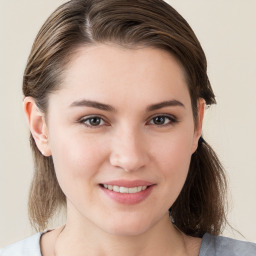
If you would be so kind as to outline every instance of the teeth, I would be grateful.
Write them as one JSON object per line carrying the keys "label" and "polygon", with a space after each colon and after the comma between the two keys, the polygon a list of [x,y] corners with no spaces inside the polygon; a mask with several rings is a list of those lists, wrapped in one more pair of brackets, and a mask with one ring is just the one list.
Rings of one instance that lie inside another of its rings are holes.
{"label": "teeth", "polygon": [[116,192],[123,193],[135,193],[140,192],[146,189],[148,187],[146,186],[141,186],[129,188],[127,187],[122,187],[121,185],[121,187],[114,185],[115,186],[104,184],[103,183],[104,188],[109,189],[107,190],[112,190]]}
{"label": "teeth", "polygon": [[126,187],[120,187],[120,193],[129,193],[129,189]]}
{"label": "teeth", "polygon": [[120,192],[120,187],[119,186],[115,186],[114,184],[113,189],[113,191],[118,192]]}
{"label": "teeth", "polygon": [[136,187],[132,187],[134,188],[129,188],[129,193],[134,193],[138,192],[138,188]]}

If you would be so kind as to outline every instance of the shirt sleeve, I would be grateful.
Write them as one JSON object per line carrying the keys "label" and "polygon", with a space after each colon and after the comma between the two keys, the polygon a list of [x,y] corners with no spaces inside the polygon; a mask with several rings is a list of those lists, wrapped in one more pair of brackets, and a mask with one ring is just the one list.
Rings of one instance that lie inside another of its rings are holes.
{"label": "shirt sleeve", "polygon": [[41,253],[40,246],[40,242],[41,234],[43,233],[37,233],[37,234],[15,243],[8,246],[7,247],[0,250],[0,256],[42,256]]}
{"label": "shirt sleeve", "polygon": [[232,256],[256,256],[256,244],[244,241],[241,241],[225,237],[219,236],[213,236],[209,234],[205,234],[203,238],[199,256]]}

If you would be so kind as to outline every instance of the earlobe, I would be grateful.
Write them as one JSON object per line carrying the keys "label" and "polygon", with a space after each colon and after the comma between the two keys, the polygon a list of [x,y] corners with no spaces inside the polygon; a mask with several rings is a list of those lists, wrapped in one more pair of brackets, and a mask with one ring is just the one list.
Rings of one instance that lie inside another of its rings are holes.
{"label": "earlobe", "polygon": [[47,127],[44,114],[39,110],[35,102],[34,98],[30,97],[26,97],[24,100],[23,104],[24,110],[28,123],[30,130],[31,133],[40,152],[45,156],[49,156],[51,155],[51,151],[48,142],[48,134]]}
{"label": "earlobe", "polygon": [[198,118],[197,123],[195,129],[194,138],[193,153],[195,152],[198,146],[198,142],[201,136],[202,132],[202,128],[204,115],[205,105],[205,100],[202,98],[201,97],[198,101]]}

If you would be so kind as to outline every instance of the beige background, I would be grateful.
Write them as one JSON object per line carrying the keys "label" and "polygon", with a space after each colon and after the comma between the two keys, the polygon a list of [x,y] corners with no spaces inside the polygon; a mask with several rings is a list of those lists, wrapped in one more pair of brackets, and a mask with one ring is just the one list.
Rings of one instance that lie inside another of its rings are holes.
{"label": "beige background", "polygon": [[[204,127],[204,136],[217,152],[228,173],[230,186],[230,207],[229,220],[232,226],[239,230],[247,239],[256,242],[256,148],[256,31],[256,0],[249,0],[170,0],[169,2],[184,16],[193,28],[202,44],[208,58],[210,79],[217,98],[218,104],[207,111]],[[28,191],[33,169],[28,140],[28,130],[22,110],[22,95],[21,91],[22,75],[32,43],[40,27],[47,17],[57,6],[66,1],[60,0],[0,0],[0,100],[0,248],[10,243],[28,236],[33,233],[29,225],[27,217],[27,201]],[[239,235],[227,228],[224,235],[244,239]]]}

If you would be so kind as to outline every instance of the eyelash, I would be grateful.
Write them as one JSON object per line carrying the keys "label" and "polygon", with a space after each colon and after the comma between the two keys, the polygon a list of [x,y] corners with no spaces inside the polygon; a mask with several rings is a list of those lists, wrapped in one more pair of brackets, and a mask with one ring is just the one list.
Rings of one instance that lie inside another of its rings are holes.
{"label": "eyelash", "polygon": [[153,116],[150,120],[150,122],[157,118],[164,118],[166,122],[166,118],[167,119],[170,121],[167,123],[161,124],[159,125],[154,123],[150,125],[155,125],[159,127],[163,127],[173,125],[178,122],[177,118],[171,115],[167,114],[161,114],[159,115]]}
{"label": "eyelash", "polygon": [[86,124],[85,122],[89,121],[90,123],[90,120],[95,119],[100,119],[100,122],[103,122],[101,121],[105,122],[103,118],[99,116],[95,116],[97,115],[93,116],[85,117],[81,119],[80,119],[79,123],[81,123],[87,127],[92,128],[99,128],[103,126],[102,124],[100,125],[96,125]]}
{"label": "eyelash", "polygon": [[[103,126],[109,126],[106,122],[101,116],[96,115],[94,116],[85,117],[79,120],[79,124],[80,123],[84,125],[89,128],[100,128]],[[174,116],[167,114],[158,114],[160,115],[156,115],[152,117],[151,117],[149,122],[151,122],[155,120],[153,119],[160,118],[164,118],[164,124],[158,124],[152,123],[149,125],[154,125],[158,127],[164,127],[173,125],[178,122],[177,118]],[[89,121],[93,119],[97,119],[101,121],[100,122],[99,125],[86,124],[86,122],[91,122]],[[165,123],[167,118],[168,122],[169,123]],[[104,123],[105,121],[105,124],[101,124],[103,120]]]}

